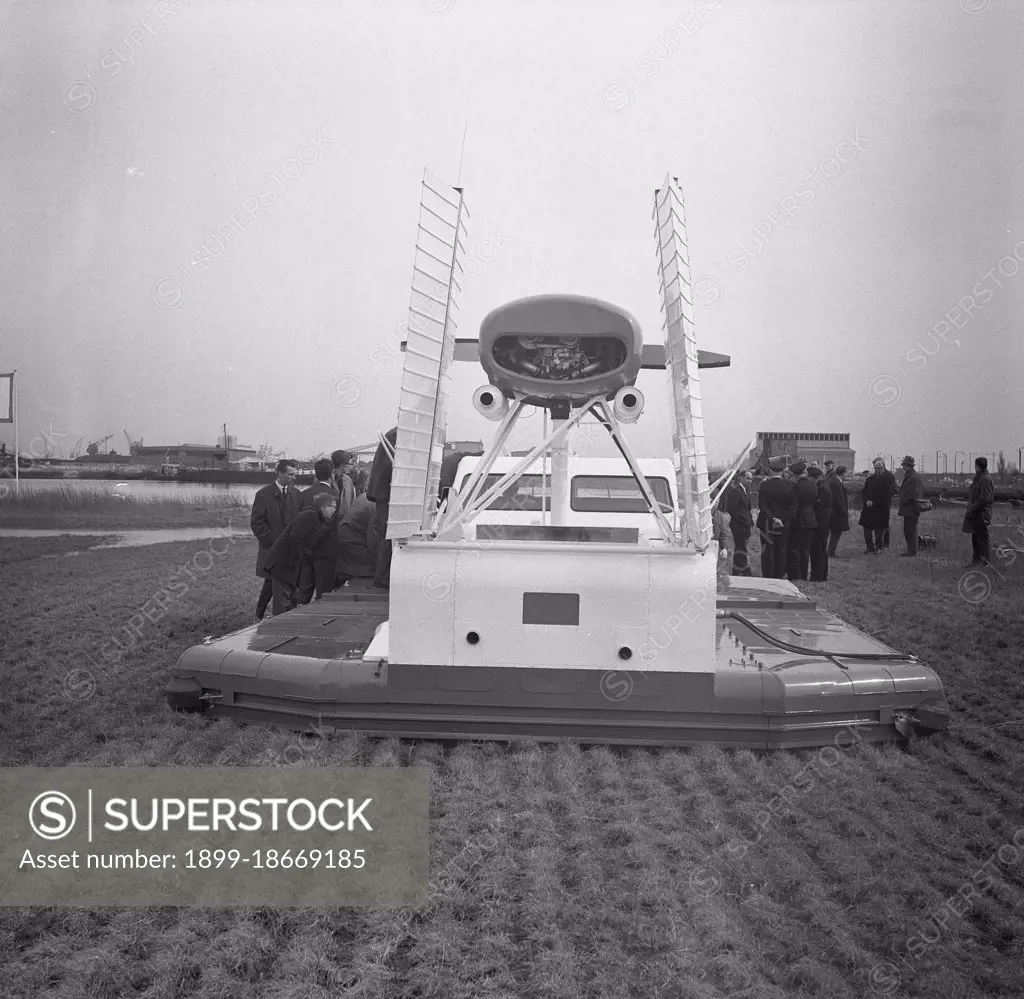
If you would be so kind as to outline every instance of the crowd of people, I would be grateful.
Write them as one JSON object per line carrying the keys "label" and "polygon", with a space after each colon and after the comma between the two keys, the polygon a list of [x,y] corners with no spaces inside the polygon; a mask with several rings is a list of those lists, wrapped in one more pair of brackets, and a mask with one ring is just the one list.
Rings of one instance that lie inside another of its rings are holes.
{"label": "crowd of people", "polygon": [[[286,459],[277,463],[275,481],[260,489],[254,498],[250,521],[251,530],[258,541],[256,572],[264,581],[256,605],[256,620],[263,620],[269,605],[276,616],[345,585],[352,578],[372,578],[374,586],[388,587],[387,577],[379,575],[383,536],[386,531],[386,512],[383,530],[378,519],[379,503],[374,501],[371,484],[379,484],[383,473],[376,462],[370,472],[356,470],[353,455],[340,449],[329,458],[319,459],[314,466],[314,483],[304,490],[295,486],[297,463]],[[387,492],[390,486],[390,460],[386,468]],[[378,483],[374,483],[374,472],[379,472]]]}
{"label": "crowd of people", "polygon": [[[256,492],[251,513],[251,530],[259,542],[256,570],[264,582],[257,601],[256,618],[261,621],[270,605],[274,616],[317,599],[357,578],[372,578],[371,587],[389,590],[392,546],[386,537],[397,426],[382,437],[369,472],[354,470],[354,456],[342,449],[314,463],[315,483],[304,490],[295,488],[296,463],[285,459],[278,463],[275,481]],[[823,469],[801,460],[788,465],[782,456],[770,459],[770,475],[759,485],[756,520],[752,497],[753,469],[741,472],[721,500],[720,512],[728,514],[733,553],[732,574],[751,577],[749,546],[754,529],[758,531],[762,577],[827,582],[830,559],[835,558],[842,534],[850,530],[849,497],[843,481],[848,469],[827,459]],[[880,457],[873,461],[873,472],[864,482],[858,526],[862,527],[866,554],[877,554],[889,548],[892,501],[897,494],[906,548],[901,557],[916,557],[919,545],[918,520],[930,508],[912,455],[902,460],[903,477],[899,485]],[[984,457],[978,457],[962,530],[972,535],[973,566],[989,564],[991,512],[995,487]],[[441,464],[439,503],[453,483],[462,452],[451,452]]]}
{"label": "crowd of people", "polygon": [[[751,576],[748,547],[755,526],[760,542],[762,577],[827,582],[830,558],[835,558],[841,535],[850,529],[848,493],[843,483],[847,468],[826,459],[823,470],[813,462],[798,461],[788,465],[783,457],[775,457],[769,462],[770,474],[759,487],[756,521],[751,496],[752,470],[741,473],[722,499],[721,509],[728,514],[733,551],[732,574]],[[932,506],[924,497],[923,483],[915,469],[915,458],[907,455],[900,464],[904,475],[899,483],[880,457],[874,460],[872,474],[865,479],[862,495],[862,510],[857,524],[864,530],[865,554],[879,554],[890,547],[890,521],[893,498],[898,497],[897,515],[901,518],[906,549],[900,557],[916,557],[919,546],[919,517]],[[984,456],[975,460],[975,477],[971,485],[962,530],[972,535],[973,558],[970,566],[988,565],[990,554],[989,526],[995,487]]]}

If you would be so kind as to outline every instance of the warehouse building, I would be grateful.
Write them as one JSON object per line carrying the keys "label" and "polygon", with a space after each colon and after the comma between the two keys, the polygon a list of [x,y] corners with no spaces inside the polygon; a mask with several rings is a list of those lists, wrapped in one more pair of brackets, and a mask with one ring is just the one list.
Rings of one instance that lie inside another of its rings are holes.
{"label": "warehouse building", "polygon": [[777,456],[787,457],[789,462],[800,460],[808,462],[815,461],[822,467],[826,460],[833,460],[837,466],[844,465],[852,474],[855,469],[855,453],[850,447],[850,434],[837,432],[758,432],[756,436],[757,444],[757,467],[762,473],[766,471],[769,458]]}

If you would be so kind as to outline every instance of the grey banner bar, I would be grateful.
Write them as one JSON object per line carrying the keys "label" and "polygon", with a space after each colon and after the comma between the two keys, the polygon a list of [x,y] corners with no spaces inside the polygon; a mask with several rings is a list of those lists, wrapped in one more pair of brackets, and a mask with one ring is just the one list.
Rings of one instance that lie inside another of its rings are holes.
{"label": "grey banner bar", "polygon": [[0,768],[0,906],[172,905],[185,906],[303,906],[422,905],[427,901],[429,869],[429,771],[425,768],[212,767],[97,768]]}

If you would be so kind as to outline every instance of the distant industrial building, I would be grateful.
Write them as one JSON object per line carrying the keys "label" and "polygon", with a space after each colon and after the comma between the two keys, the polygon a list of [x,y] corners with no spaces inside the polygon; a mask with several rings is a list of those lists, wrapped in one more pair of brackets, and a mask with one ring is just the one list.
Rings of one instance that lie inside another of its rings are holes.
{"label": "distant industrial building", "polygon": [[230,438],[231,443],[227,446],[222,443],[214,445],[188,443],[157,445],[134,444],[132,448],[132,456],[147,459],[154,463],[181,464],[193,467],[218,467],[233,463],[257,460],[257,449],[238,446],[234,438]]}
{"label": "distant industrial building", "polygon": [[768,460],[772,457],[783,456],[790,462],[798,460],[815,461],[821,467],[826,460],[832,460],[837,465],[845,465],[851,474],[855,471],[855,453],[850,447],[850,433],[782,432],[757,432],[757,468],[763,472],[767,470]]}

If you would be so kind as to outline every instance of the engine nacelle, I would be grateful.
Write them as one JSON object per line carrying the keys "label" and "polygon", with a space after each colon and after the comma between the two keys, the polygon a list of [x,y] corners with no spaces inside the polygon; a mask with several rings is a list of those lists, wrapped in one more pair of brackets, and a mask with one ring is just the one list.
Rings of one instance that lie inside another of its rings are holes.
{"label": "engine nacelle", "polygon": [[491,312],[482,322],[479,341],[480,361],[491,383],[503,392],[532,405],[549,407],[553,404],[582,405],[597,395],[610,401],[620,389],[634,384],[642,363],[643,335],[638,323],[629,313],[608,303],[573,295],[547,295],[513,301]]}
{"label": "engine nacelle", "polygon": [[492,385],[485,385],[475,391],[473,397],[473,404],[477,411],[486,418],[493,421],[500,421],[507,415],[509,407],[507,398],[500,391]]}
{"label": "engine nacelle", "polygon": [[618,422],[628,424],[635,423],[642,413],[645,401],[643,393],[634,386],[628,386],[621,389],[616,393],[613,405],[613,415]]}

